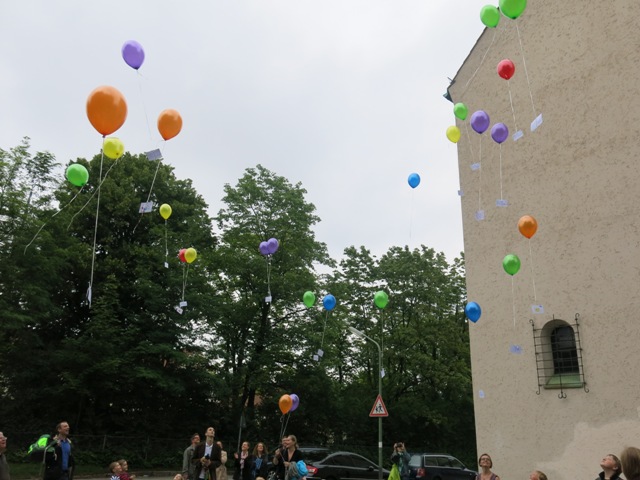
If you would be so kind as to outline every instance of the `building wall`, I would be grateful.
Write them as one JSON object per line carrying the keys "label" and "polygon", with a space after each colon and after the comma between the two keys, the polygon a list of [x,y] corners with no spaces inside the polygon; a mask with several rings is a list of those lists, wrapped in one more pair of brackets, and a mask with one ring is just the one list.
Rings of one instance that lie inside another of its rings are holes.
{"label": "building wall", "polygon": [[[532,0],[517,22],[502,17],[497,29],[485,29],[449,88],[453,102],[465,102],[470,112],[466,122],[456,121],[462,132],[458,148],[468,294],[469,300],[479,302],[483,312],[479,322],[470,325],[472,366],[478,451],[490,453],[495,461],[493,470],[505,479],[526,478],[531,470],[540,469],[552,480],[596,477],[601,458],[608,453],[619,454],[626,445],[640,446],[640,199],[640,6],[639,0],[600,2],[580,0]],[[538,329],[556,317],[571,323],[578,313],[586,389],[566,389],[566,398],[558,398],[558,390],[539,389],[531,319]],[[509,139],[500,148],[487,133],[480,137],[468,124],[472,112],[483,109],[491,116],[491,123],[504,122],[514,134],[514,121],[509,99],[510,86],[516,119],[525,136],[516,142]],[[540,227],[531,241],[520,235],[516,225],[521,215],[534,215]],[[516,63],[516,73],[508,83],[496,74],[496,64],[506,57]],[[523,263],[519,272],[511,278],[501,267],[504,255],[516,253]],[[541,112],[545,122],[534,132],[529,131],[529,123]],[[525,75],[516,24],[520,33],[531,89]],[[543,304],[545,314],[532,314],[531,304]],[[485,210],[485,220],[478,221],[474,216],[479,207]],[[497,207],[495,201],[501,197],[509,201],[509,207]],[[510,345],[520,345],[522,353],[511,353]],[[502,157],[502,196],[500,190],[500,149]],[[480,160],[481,172],[469,167]]]}

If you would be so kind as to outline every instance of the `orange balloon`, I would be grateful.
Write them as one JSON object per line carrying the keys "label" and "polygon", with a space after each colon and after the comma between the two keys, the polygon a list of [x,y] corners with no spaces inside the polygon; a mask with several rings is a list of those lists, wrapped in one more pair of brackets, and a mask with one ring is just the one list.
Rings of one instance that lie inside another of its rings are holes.
{"label": "orange balloon", "polygon": [[287,394],[285,394],[280,397],[279,402],[279,407],[283,415],[287,413],[291,409],[293,402],[292,398]]}
{"label": "orange balloon", "polygon": [[518,228],[521,234],[529,239],[533,237],[537,230],[538,226],[537,222],[535,218],[529,215],[524,215],[526,216],[521,217],[518,223]]}
{"label": "orange balloon", "polygon": [[159,131],[164,140],[168,140],[176,136],[180,133],[182,126],[182,119],[179,113],[173,109],[166,109],[159,114],[157,123]]}
{"label": "orange balloon", "polygon": [[122,93],[115,88],[110,86],[100,86],[93,90],[88,98],[86,107],[88,119],[94,128],[104,136],[110,135],[119,129],[123,124],[127,116],[127,106],[126,101]]}

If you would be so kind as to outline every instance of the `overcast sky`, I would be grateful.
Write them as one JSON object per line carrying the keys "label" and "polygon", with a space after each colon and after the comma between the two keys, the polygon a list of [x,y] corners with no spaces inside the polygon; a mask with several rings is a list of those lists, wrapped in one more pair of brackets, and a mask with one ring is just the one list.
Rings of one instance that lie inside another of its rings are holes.
{"label": "overcast sky", "polygon": [[[111,85],[123,93],[128,103],[128,117],[123,127],[114,134],[135,155],[159,147],[179,178],[190,178],[214,215],[220,210],[224,183],[235,184],[246,168],[260,164],[295,183],[301,182],[322,221],[316,228],[317,239],[327,243],[332,256],[339,259],[345,247],[365,245],[378,257],[393,245],[426,246],[445,253],[450,261],[463,250],[456,146],[446,139],[445,129],[454,123],[452,105],[441,96],[484,28],[478,14],[486,0],[214,0],[203,1],[125,0],[98,2],[83,0],[4,0],[0,8],[3,24],[0,33],[0,148],[16,147],[23,136],[31,137],[32,151],[50,150],[62,164],[99,153],[102,138],[86,119],[86,98],[96,86]],[[164,143],[156,129],[157,115],[168,107],[180,111],[184,127],[178,136]],[[120,53],[123,43],[134,39],[144,47],[146,58],[138,73],[126,65]],[[406,180],[414,172],[422,176],[420,185],[412,190]]]}

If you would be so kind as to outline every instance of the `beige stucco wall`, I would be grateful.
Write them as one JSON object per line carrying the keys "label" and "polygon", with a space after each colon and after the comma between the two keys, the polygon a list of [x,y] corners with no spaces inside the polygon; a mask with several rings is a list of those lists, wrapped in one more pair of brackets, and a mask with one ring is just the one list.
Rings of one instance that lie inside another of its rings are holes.
{"label": "beige stucco wall", "polygon": [[[503,197],[511,204],[505,208],[494,206],[500,196],[499,149],[486,131],[482,140],[481,176],[469,166],[478,160],[480,137],[468,126],[471,144],[466,137],[465,122],[457,121],[463,136],[458,144],[462,210],[469,300],[479,302],[484,312],[479,322],[470,325],[472,365],[478,451],[492,454],[495,471],[505,480],[528,477],[530,470],[541,469],[553,480],[596,477],[600,460],[606,453],[618,453],[627,445],[640,445],[640,1],[532,0],[518,21],[536,112],[532,108],[515,23],[503,17],[497,29],[486,29],[461,68],[449,90],[453,101],[467,103],[470,113],[483,108],[490,115],[492,124],[503,121],[514,132],[507,82],[496,75],[496,64],[505,57],[514,61],[517,71],[510,83],[517,123],[525,136],[516,142],[509,139],[502,146]],[[539,329],[555,316],[571,323],[576,313],[580,314],[580,336],[588,393],[581,389],[568,389],[566,399],[559,399],[557,390],[538,389],[531,318]],[[529,241],[519,234],[517,220],[527,213],[538,220],[539,232]],[[519,273],[512,278],[502,268],[502,258],[515,252],[523,263]],[[533,133],[528,128],[537,113],[543,113],[544,123]],[[544,304],[544,315],[532,315],[530,305]],[[486,219],[475,220],[480,195]],[[510,344],[522,345],[522,355],[510,353]]]}

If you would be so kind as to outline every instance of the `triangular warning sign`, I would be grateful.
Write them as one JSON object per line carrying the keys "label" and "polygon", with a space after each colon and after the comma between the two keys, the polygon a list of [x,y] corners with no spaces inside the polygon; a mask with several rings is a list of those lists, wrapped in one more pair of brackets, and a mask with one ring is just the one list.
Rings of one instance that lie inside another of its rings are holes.
{"label": "triangular warning sign", "polygon": [[371,417],[388,417],[388,412],[380,394],[379,394],[376,399],[369,415]]}

